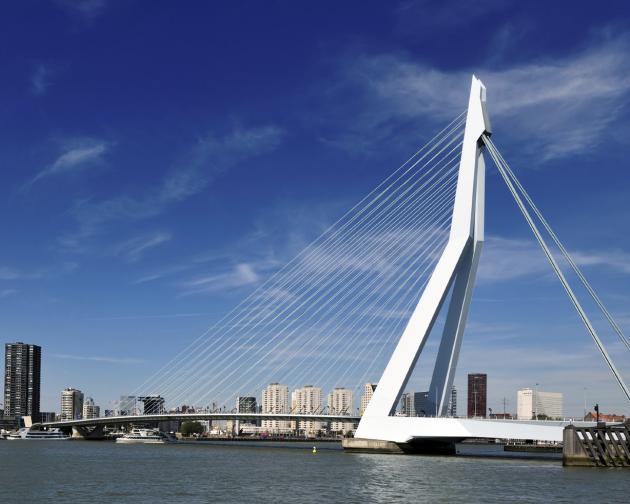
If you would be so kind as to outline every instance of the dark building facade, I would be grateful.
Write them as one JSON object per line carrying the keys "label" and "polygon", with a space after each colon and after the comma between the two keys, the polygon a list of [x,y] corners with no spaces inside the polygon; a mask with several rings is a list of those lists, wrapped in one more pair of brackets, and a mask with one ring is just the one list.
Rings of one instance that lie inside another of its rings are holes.
{"label": "dark building facade", "polygon": [[5,344],[5,369],[4,392],[4,416],[31,416],[34,421],[39,421],[40,403],[41,357],[41,346],[19,342]]}
{"label": "dark building facade", "polygon": [[143,402],[144,406],[144,411],[143,411],[145,415],[152,414],[161,414],[165,412],[165,399],[159,395],[157,396],[150,396],[140,397],[139,400]]}
{"label": "dark building facade", "polygon": [[435,406],[433,402],[429,398],[429,391],[424,391],[422,392],[415,392],[413,395],[413,404],[414,408],[415,416],[424,417],[428,417],[435,416]]}
{"label": "dark building facade", "polygon": [[[257,413],[258,408],[256,398],[252,396],[237,396],[236,407],[238,413]],[[243,424],[257,425],[260,423],[257,421],[241,421],[236,423],[239,427]]]}
{"label": "dark building facade", "polygon": [[467,417],[486,417],[487,405],[487,374],[476,373],[478,374],[468,374],[468,384]]}

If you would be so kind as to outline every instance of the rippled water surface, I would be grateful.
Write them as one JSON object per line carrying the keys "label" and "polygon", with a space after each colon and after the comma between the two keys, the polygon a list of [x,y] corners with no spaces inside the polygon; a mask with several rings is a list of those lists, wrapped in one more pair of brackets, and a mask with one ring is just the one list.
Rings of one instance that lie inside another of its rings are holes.
{"label": "rippled water surface", "polygon": [[199,445],[119,445],[109,442],[63,441],[0,441],[0,502],[37,503],[41,502],[122,503],[200,503],[293,502],[297,503],[378,502],[602,502],[630,503],[630,470],[563,468],[557,460],[517,460],[513,459],[352,454],[343,452],[330,444],[322,444],[316,455],[312,453],[310,445],[292,445],[287,447]]}

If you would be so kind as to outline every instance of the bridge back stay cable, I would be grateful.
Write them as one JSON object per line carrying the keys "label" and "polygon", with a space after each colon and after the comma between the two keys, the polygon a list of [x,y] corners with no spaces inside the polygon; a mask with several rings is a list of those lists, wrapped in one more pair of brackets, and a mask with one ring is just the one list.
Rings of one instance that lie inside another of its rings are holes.
{"label": "bridge back stay cable", "polygon": [[552,268],[562,285],[565,291],[600,352],[615,379],[628,401],[630,401],[630,392],[621,375],[614,364],[591,322],[561,270],[552,253],[526,207],[514,185],[495,146],[490,140],[486,134],[482,138],[498,170],[526,221],[542,249]]}
{"label": "bridge back stay cable", "polygon": [[630,351],[630,341],[621,329],[601,300],[580,269],[555,233],[516,176],[502,155],[494,145],[491,139],[487,137],[487,142],[491,144],[498,157],[502,162],[503,166],[513,182],[547,232],[561,252],[567,262],[576,274],[581,282],[597,305],[625,347]]}

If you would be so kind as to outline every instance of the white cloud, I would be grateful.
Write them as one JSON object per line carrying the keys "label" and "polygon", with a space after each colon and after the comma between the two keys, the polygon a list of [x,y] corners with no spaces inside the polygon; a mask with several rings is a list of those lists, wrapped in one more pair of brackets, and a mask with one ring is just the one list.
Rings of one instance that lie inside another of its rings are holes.
{"label": "white cloud", "polygon": [[182,283],[182,295],[187,295],[216,292],[249,286],[258,284],[261,278],[257,269],[263,271],[268,269],[268,265],[259,263],[239,263],[230,268],[229,270],[198,277]]}
{"label": "white cloud", "polygon": [[32,73],[30,78],[31,92],[37,96],[42,96],[46,94],[51,84],[50,78],[52,73],[51,67],[43,63],[37,64]]}
{"label": "white cloud", "polygon": [[64,354],[53,354],[53,357],[61,359],[81,361],[99,362],[103,363],[114,364],[139,364],[145,362],[143,359],[136,358],[120,357],[96,356],[87,356]]}
{"label": "white cloud", "polygon": [[165,232],[154,232],[156,233],[145,234],[129,239],[114,246],[112,252],[116,256],[120,256],[131,262],[134,262],[140,259],[145,252],[158,246],[172,239],[172,234]]}
{"label": "white cloud", "polygon": [[80,139],[70,141],[62,153],[57,157],[55,161],[41,171],[22,186],[24,192],[41,179],[53,176],[81,171],[102,161],[103,157],[108,150],[110,145],[106,142],[102,141]]}
{"label": "white cloud", "polygon": [[21,276],[19,271],[13,268],[5,266],[0,266],[0,280],[12,280],[17,279]]}
{"label": "white cloud", "polygon": [[[478,278],[482,282],[493,282],[504,281],[531,276],[547,276],[552,273],[552,269],[537,242],[530,240],[515,239],[496,236],[487,236],[481,256]],[[582,267],[603,267],[624,274],[630,274],[630,254],[622,251],[568,251],[577,265]],[[560,255],[556,253],[556,258],[561,266],[568,266]]]}
{"label": "white cloud", "polygon": [[2,289],[4,290],[0,290],[0,298],[6,298],[10,296],[15,295],[18,291],[15,289]]}
{"label": "white cloud", "polygon": [[55,0],[55,4],[69,13],[79,17],[87,22],[90,22],[103,13],[107,4],[106,0]]}
{"label": "white cloud", "polygon": [[353,119],[339,139],[329,142],[348,148],[369,151],[372,142],[393,141],[401,129],[418,131],[419,121],[448,121],[465,109],[471,73],[476,73],[488,87],[489,113],[502,137],[521,139],[521,144],[538,159],[546,160],[588,152],[600,142],[617,118],[621,107],[628,103],[630,83],[630,37],[624,36],[597,41],[581,52],[557,59],[543,59],[498,70],[484,67],[452,71],[441,70],[398,54],[363,55],[348,57],[342,61],[344,78],[336,91],[343,92],[354,89],[354,97],[350,100],[360,109],[351,115]]}
{"label": "white cloud", "polygon": [[274,126],[265,126],[247,129],[237,128],[222,138],[210,134],[198,141],[184,159],[177,163],[177,167],[163,178],[160,183],[139,196],[135,196],[124,194],[100,201],[85,199],[77,202],[72,212],[79,226],[78,230],[60,238],[59,243],[65,248],[80,250],[86,239],[102,231],[107,225],[121,221],[138,221],[147,219],[163,213],[167,208],[205,190],[214,176],[244,161],[274,150],[279,146],[284,135],[284,131]]}

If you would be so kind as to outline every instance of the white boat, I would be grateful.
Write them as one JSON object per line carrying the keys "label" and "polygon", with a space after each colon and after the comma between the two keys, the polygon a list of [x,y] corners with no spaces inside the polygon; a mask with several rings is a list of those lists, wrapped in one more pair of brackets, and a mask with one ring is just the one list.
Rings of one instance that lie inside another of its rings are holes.
{"label": "white boat", "polygon": [[49,430],[35,430],[28,428],[22,428],[15,432],[11,433],[5,438],[8,440],[68,440],[72,438],[57,428]]}
{"label": "white boat", "polygon": [[131,444],[135,444],[139,443],[144,444],[162,444],[167,443],[170,441],[168,437],[157,430],[153,429],[134,429],[131,432],[117,438],[115,443]]}

